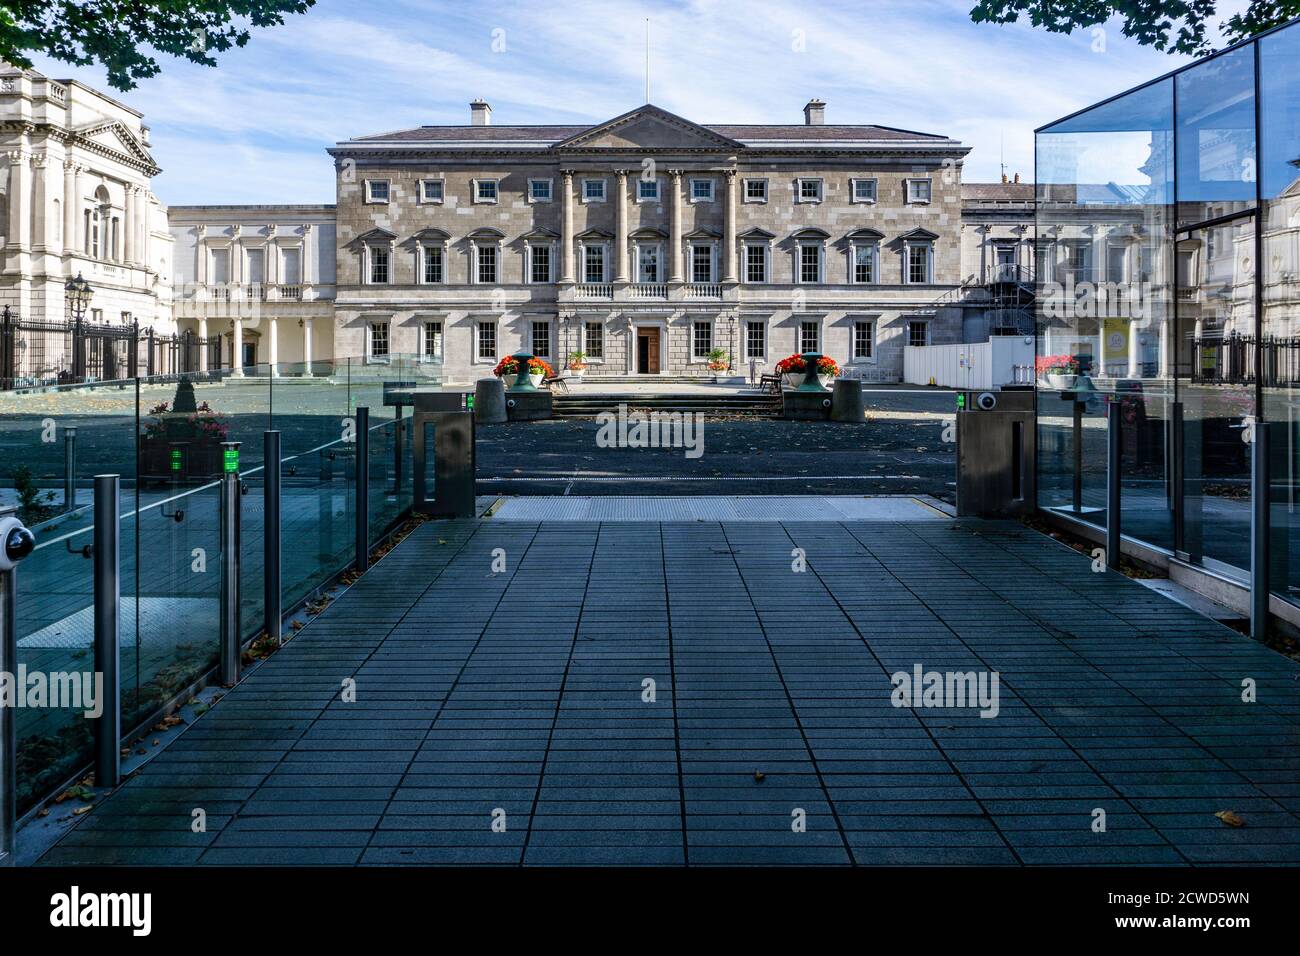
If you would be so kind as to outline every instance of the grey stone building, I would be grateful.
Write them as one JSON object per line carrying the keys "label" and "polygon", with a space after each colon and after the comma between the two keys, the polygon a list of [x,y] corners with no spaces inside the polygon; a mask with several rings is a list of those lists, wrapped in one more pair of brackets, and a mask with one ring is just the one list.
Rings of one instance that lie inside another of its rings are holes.
{"label": "grey stone building", "polygon": [[700,125],[649,104],[595,126],[493,126],[489,104],[473,102],[469,126],[429,126],[349,139],[331,149],[337,168],[337,283],[334,350],[337,355],[423,354],[442,359],[449,382],[484,377],[504,355],[523,350],[544,356],[559,370],[572,352],[584,352],[589,376],[698,376],[708,374],[709,355],[721,349],[736,375],[766,371],[791,352],[815,350],[828,354],[867,381],[898,381],[904,345],[962,341],[962,165],[969,148],[947,137],[883,127],[825,124],[825,104],[815,99],[806,105],[802,125]]}

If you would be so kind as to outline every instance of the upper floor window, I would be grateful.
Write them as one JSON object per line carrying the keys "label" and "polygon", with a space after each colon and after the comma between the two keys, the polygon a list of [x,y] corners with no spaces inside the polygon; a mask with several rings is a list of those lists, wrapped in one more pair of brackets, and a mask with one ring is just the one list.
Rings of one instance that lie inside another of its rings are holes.
{"label": "upper floor window", "polygon": [[211,256],[209,276],[209,284],[216,285],[224,285],[230,282],[230,250],[227,248],[211,249]]}
{"label": "upper floor window", "polygon": [[529,197],[532,202],[552,202],[553,186],[551,179],[529,179]]}
{"label": "upper floor window", "polygon": [[528,245],[529,259],[529,282],[535,284],[543,284],[552,282],[552,246],[548,243],[537,243]]}
{"label": "upper floor window", "polygon": [[365,180],[366,194],[366,201],[369,203],[388,203],[390,195],[390,184],[388,180]]}
{"label": "upper floor window", "polygon": [[866,284],[876,282],[877,247],[875,243],[861,243],[852,246],[852,259],[851,282],[855,284]]}
{"label": "upper floor window", "polygon": [[473,184],[474,186],[474,201],[477,203],[494,203],[498,202],[498,180],[492,179],[476,179]]}
{"label": "upper floor window", "polygon": [[583,269],[584,281],[588,283],[605,283],[605,247],[600,244],[591,244],[583,246]]}
{"label": "upper floor window", "polygon": [[442,203],[444,199],[444,181],[441,179],[427,179],[421,181],[420,188],[420,197],[422,202],[427,203]]}
{"label": "upper floor window", "polygon": [[426,359],[441,359],[443,355],[443,323],[439,321],[424,322],[424,337],[423,353]]}
{"label": "upper floor window", "polygon": [[1114,283],[1121,283],[1125,281],[1125,267],[1127,255],[1127,248],[1122,245],[1109,245],[1107,249],[1107,281]]}
{"label": "upper floor window", "polygon": [[932,196],[932,184],[929,178],[923,179],[907,179],[906,184],[907,203],[930,203]]}
{"label": "upper floor window", "polygon": [[389,284],[391,280],[390,259],[390,250],[384,246],[368,246],[369,268],[369,284]]}
{"label": "upper floor window", "polygon": [[764,283],[768,281],[768,246],[763,243],[748,243],[745,247],[745,282],[750,283]]}
{"label": "upper floor window", "polygon": [[423,261],[423,283],[428,284],[442,284],[445,280],[444,248],[439,245],[426,245],[422,247]]}
{"label": "upper floor window", "polygon": [[476,283],[481,284],[495,284],[498,280],[498,250],[495,245],[485,244],[479,244],[475,246],[476,256]]}
{"label": "upper floor window", "polygon": [[764,203],[768,201],[768,181],[765,179],[745,179],[743,197],[745,202]]}
{"label": "upper floor window", "polygon": [[820,353],[820,323],[816,321],[802,321],[800,325],[799,347],[800,353]]}
{"label": "upper floor window", "polygon": [[637,246],[637,255],[636,259],[637,271],[637,281],[644,283],[657,283],[662,281],[662,275],[660,265],[660,246],[655,243],[642,243]]}
{"label": "upper floor window", "polygon": [[821,245],[817,243],[803,243],[799,245],[798,283],[819,283],[821,279],[822,249]]}
{"label": "upper floor window", "polygon": [[660,199],[660,183],[656,177],[651,179],[639,179],[637,197],[639,202],[658,202]]}
{"label": "upper floor window", "polygon": [[905,246],[906,262],[906,281],[910,284],[927,284],[931,282],[931,255],[932,249],[930,243],[909,243]]}
{"label": "upper floor window", "polygon": [[714,199],[714,180],[707,178],[692,178],[690,181],[690,197],[692,202],[712,202]]}
{"label": "upper floor window", "polygon": [[852,202],[873,203],[877,201],[877,180],[872,178],[852,179]]}
{"label": "upper floor window", "polygon": [[691,281],[698,283],[710,283],[714,281],[714,247],[710,244],[695,244],[691,247]]}
{"label": "upper floor window", "polygon": [[385,322],[370,323],[370,344],[369,354],[371,358],[387,358],[389,354],[389,324]]}
{"label": "upper floor window", "polygon": [[823,181],[818,178],[802,178],[797,181],[797,202],[812,203],[821,202],[823,197]]}
{"label": "upper floor window", "polygon": [[604,202],[606,199],[606,180],[599,178],[583,179],[583,200],[586,202]]}

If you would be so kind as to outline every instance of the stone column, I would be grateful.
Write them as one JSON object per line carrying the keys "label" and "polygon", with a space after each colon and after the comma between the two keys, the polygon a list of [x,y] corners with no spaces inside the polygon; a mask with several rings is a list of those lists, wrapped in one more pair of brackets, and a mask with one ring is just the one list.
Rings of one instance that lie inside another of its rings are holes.
{"label": "stone column", "polygon": [[34,212],[32,225],[34,246],[43,250],[47,247],[52,230],[48,217],[50,197],[48,189],[47,168],[47,154],[41,153],[32,155],[33,175],[33,194],[32,207]]}
{"label": "stone column", "polygon": [[669,281],[674,282],[683,282],[683,263],[682,244],[683,240],[681,183],[682,175],[681,170],[670,170],[671,209],[669,249]]}
{"label": "stone column", "polygon": [[627,210],[627,170],[616,170],[616,205],[615,209],[616,219],[616,266],[615,281],[620,282],[628,282],[628,233]]}
{"label": "stone column", "polygon": [[231,367],[233,376],[242,377],[244,373],[242,367],[243,322],[242,318],[234,318],[233,323]]}
{"label": "stone column", "polygon": [[561,174],[562,180],[562,225],[561,242],[562,250],[560,283],[572,283],[574,279],[574,238],[572,184],[573,170],[563,170]]}
{"label": "stone column", "polygon": [[29,165],[32,157],[23,150],[15,150],[8,153],[9,167],[9,177],[7,198],[9,203],[9,218],[7,242],[19,254],[29,252],[31,237],[31,202]]}
{"label": "stone column", "polygon": [[77,198],[76,208],[74,213],[75,225],[75,249],[79,252],[84,254],[87,248],[86,222],[83,210],[80,206],[80,200],[85,194],[85,179],[86,167],[78,165],[75,170],[75,194]]}
{"label": "stone column", "polygon": [[302,320],[303,324],[304,369],[305,375],[311,375],[312,371],[312,318],[308,317]]}
{"label": "stone column", "polygon": [[135,225],[137,216],[137,188],[133,185],[127,183],[125,194],[123,230],[124,230],[124,243],[123,258],[126,263],[133,264],[137,261],[137,255]]}
{"label": "stone column", "polygon": [[[200,372],[205,372],[209,371],[209,355],[207,343],[205,341],[201,341],[199,345],[199,368]],[[200,316],[198,320],[198,336],[202,340],[206,340],[208,336],[207,319]]]}
{"label": "stone column", "polygon": [[143,266],[148,264],[149,209],[150,208],[148,187],[138,187],[136,194],[135,217],[136,255],[137,263]]}
{"label": "stone column", "polygon": [[72,254],[79,251],[76,241],[77,223],[79,218],[77,182],[77,165],[69,160],[64,160],[63,206],[63,228],[62,245],[64,254]]}
{"label": "stone column", "polygon": [[738,282],[737,267],[736,216],[736,205],[737,171],[733,169],[725,170],[723,242],[724,249],[722,281],[727,282]]}
{"label": "stone column", "polygon": [[269,319],[268,328],[268,359],[270,370],[270,374],[273,378],[278,375],[277,366],[279,360],[278,351],[278,320],[273,317]]}
{"label": "stone column", "polygon": [[1128,362],[1127,377],[1131,379],[1139,378],[1141,374],[1141,357],[1140,334],[1136,321],[1131,319],[1128,330]]}

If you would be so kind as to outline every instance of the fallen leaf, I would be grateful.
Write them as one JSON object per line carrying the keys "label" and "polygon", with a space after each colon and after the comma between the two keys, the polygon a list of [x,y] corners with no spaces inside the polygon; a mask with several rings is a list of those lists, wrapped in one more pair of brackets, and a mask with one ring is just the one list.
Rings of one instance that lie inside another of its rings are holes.
{"label": "fallen leaf", "polygon": [[1215,817],[1225,824],[1232,827],[1241,827],[1245,825],[1245,820],[1230,810],[1223,810],[1215,813]]}
{"label": "fallen leaf", "polygon": [[73,816],[78,816],[88,812],[93,809],[93,805],[87,805],[75,809],[72,813]]}
{"label": "fallen leaf", "polygon": [[765,774],[760,771],[756,770],[754,772],[754,780],[757,782],[762,782],[765,778]]}

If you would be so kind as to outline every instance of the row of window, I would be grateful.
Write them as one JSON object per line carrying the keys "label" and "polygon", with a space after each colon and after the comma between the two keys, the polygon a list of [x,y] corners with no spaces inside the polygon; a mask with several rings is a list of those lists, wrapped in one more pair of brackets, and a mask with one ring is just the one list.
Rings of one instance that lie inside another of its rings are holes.
{"label": "row of window", "polygon": [[[865,241],[851,244],[849,281],[853,284],[871,284],[881,282],[879,241]],[[905,242],[903,279],[906,284],[930,284],[933,276],[933,247],[930,241]],[[525,276],[531,285],[555,282],[555,244],[530,241],[526,248]],[[610,281],[610,248],[606,242],[583,242],[580,247],[581,282],[605,283]],[[795,281],[800,284],[821,284],[824,280],[826,250],[820,241],[799,242]],[[712,283],[719,281],[718,244],[710,242],[689,244],[689,282]],[[634,259],[634,281],[641,283],[666,282],[661,243],[636,243]],[[472,277],[475,284],[497,284],[500,280],[500,249],[493,243],[474,243]],[[770,283],[770,248],[767,242],[745,243],[742,281],[749,283]],[[426,244],[421,247],[420,275],[422,284],[442,284],[448,281],[443,244]],[[387,245],[368,246],[368,284],[392,284],[392,251]]]}
{"label": "row of window", "polygon": [[[801,177],[794,180],[793,195],[796,203],[819,203],[824,200],[826,189],[824,178],[816,177]],[[603,177],[579,177],[579,196],[584,203],[604,203],[608,197],[608,180]],[[476,178],[471,180],[472,199],[475,203],[492,204],[499,202],[501,192],[500,179]],[[850,200],[856,203],[876,203],[878,193],[878,179],[850,178]],[[932,181],[928,178],[904,179],[906,201],[911,204],[929,204],[932,199]],[[691,202],[714,202],[716,197],[714,178],[688,177],[687,194]],[[767,203],[769,199],[769,180],[765,178],[743,178],[742,183],[742,200],[748,203]],[[657,203],[662,201],[662,178],[644,175],[636,180],[636,201]],[[392,194],[391,179],[365,179],[365,201],[372,204],[389,204]],[[439,204],[445,201],[445,179],[434,178],[419,180],[419,202],[426,204]],[[528,201],[536,203],[553,202],[554,188],[553,178],[528,178]]]}
{"label": "row of window", "polygon": [[[767,322],[746,320],[743,341],[743,360],[765,360],[767,356]],[[851,357],[854,361],[874,358],[875,321],[856,320],[852,327]],[[493,362],[497,360],[497,323],[493,321],[478,322],[475,331],[476,361]],[[707,360],[714,347],[714,324],[709,321],[696,321],[691,326],[692,358],[697,361]],[[584,322],[582,331],[583,350],[588,360],[601,361],[605,355],[605,324],[601,322]],[[552,323],[545,319],[530,322],[531,353],[548,360],[552,357]],[[423,353],[428,359],[443,359],[444,326],[441,321],[424,322]],[[390,354],[388,322],[372,322],[369,326],[369,357],[383,359]],[[799,349],[801,353],[820,352],[822,345],[822,327],[819,321],[800,322]],[[906,327],[907,345],[918,346],[929,345],[929,322],[925,320],[909,320]]]}

